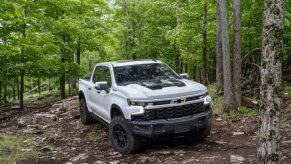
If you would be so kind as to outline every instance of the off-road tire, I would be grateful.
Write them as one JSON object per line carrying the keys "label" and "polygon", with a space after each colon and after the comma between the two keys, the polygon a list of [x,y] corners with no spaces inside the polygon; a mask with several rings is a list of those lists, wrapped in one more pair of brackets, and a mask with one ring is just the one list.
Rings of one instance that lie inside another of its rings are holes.
{"label": "off-road tire", "polygon": [[96,121],[88,110],[85,99],[83,98],[81,98],[80,101],[80,116],[82,124],[91,124],[96,122]]}
{"label": "off-road tire", "polygon": [[[129,128],[128,124],[124,118],[120,116],[113,118],[110,124],[109,129],[109,137],[112,147],[117,151],[123,154],[130,154],[134,153],[139,150],[140,146],[140,139],[132,134]],[[120,143],[117,143],[121,140],[123,141],[125,139],[121,139],[117,137],[115,136],[124,136],[120,138],[125,138],[126,142],[126,143],[122,144],[125,146],[120,146]],[[122,129],[121,131],[123,131],[122,134],[117,135],[117,132],[116,132],[119,127],[119,130]]]}
{"label": "off-road tire", "polygon": [[195,132],[190,133],[186,135],[185,136],[186,141],[189,142],[199,142],[205,140],[205,139],[209,134],[211,130],[211,119],[212,118],[208,119],[207,120],[204,127]]}

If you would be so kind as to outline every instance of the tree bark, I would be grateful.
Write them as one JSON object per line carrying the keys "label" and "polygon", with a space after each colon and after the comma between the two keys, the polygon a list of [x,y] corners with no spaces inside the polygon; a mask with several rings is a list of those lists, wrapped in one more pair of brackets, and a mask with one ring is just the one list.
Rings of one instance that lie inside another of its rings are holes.
{"label": "tree bark", "polygon": [[48,92],[51,92],[51,79],[49,77],[48,82]]}
{"label": "tree bark", "polygon": [[24,108],[24,68],[21,68],[20,73],[20,110],[23,110]]}
{"label": "tree bark", "polygon": [[2,81],[0,81],[0,105],[2,102]]}
{"label": "tree bark", "polygon": [[[81,41],[80,36],[77,41],[76,54],[76,58],[74,58],[74,60],[76,64],[80,65],[80,61],[81,51]],[[70,80],[72,81],[70,82],[73,89],[76,89],[77,88],[77,84],[75,83],[77,83],[77,79],[72,79],[74,80]]]}
{"label": "tree bark", "polygon": [[224,91],[224,107],[223,105],[224,111],[228,111],[233,108],[233,95],[232,86],[231,69],[230,56],[229,37],[228,22],[227,7],[226,0],[221,0],[220,3],[221,23],[221,31],[222,45],[223,67]]}
{"label": "tree bark", "polygon": [[15,78],[13,78],[12,81],[12,95],[14,101],[16,99],[15,86]]}
{"label": "tree bark", "polygon": [[[7,103],[7,80],[5,76],[5,79],[4,79],[4,103]],[[6,76],[6,75],[5,75]]]}
{"label": "tree bark", "polygon": [[234,31],[234,49],[233,68],[233,85],[234,103],[235,107],[238,108],[241,106],[241,30],[240,11],[240,0],[233,0],[233,4],[234,20],[234,27],[233,25]]}
{"label": "tree bark", "polygon": [[79,36],[77,43],[76,56],[76,61],[78,65],[80,65],[80,61],[81,51],[81,40]]}
{"label": "tree bark", "polygon": [[258,156],[258,163],[264,163],[273,164],[280,162],[280,153],[279,149],[280,137],[280,119],[281,101],[280,97],[281,83],[281,59],[283,52],[283,22],[284,4],[284,0],[264,0],[264,11],[262,52],[261,71],[260,102],[260,124],[259,133]]}
{"label": "tree bark", "polygon": [[[20,103],[19,107],[20,105],[20,110],[24,110],[24,76],[25,72],[24,63],[24,57],[25,53],[24,48],[23,46],[21,49],[21,62],[22,66],[20,70]],[[26,38],[26,22],[24,22],[22,30],[22,37],[25,38]],[[24,12],[24,17],[28,16],[27,15],[27,10],[25,7]]]}
{"label": "tree bark", "polygon": [[203,42],[202,63],[202,81],[205,85],[206,84],[208,83],[207,76],[208,78],[207,71],[207,22],[208,12],[207,1],[205,1],[204,8],[204,12],[203,29]]}
{"label": "tree bark", "polygon": [[[63,68],[61,69],[60,82],[60,93],[61,99],[65,99],[66,98],[65,85],[66,84],[65,77],[65,68]],[[66,52],[65,51],[65,47],[63,47],[62,54],[61,54],[62,56],[61,57],[62,67],[64,67],[65,59]],[[63,38],[64,46],[65,44],[67,41],[66,34],[63,34]]]}
{"label": "tree bark", "polygon": [[19,80],[17,75],[16,81],[16,85],[17,89],[16,87],[17,91],[17,99],[20,99],[20,94],[19,81]]}
{"label": "tree bark", "polygon": [[217,7],[216,12],[216,78],[218,90],[221,91],[223,90],[223,65],[222,48],[221,31],[221,22],[220,5],[220,0],[216,0]]}
{"label": "tree bark", "polygon": [[41,89],[40,82],[41,84],[40,79],[40,78],[38,78],[37,81],[38,94],[41,95]]}
{"label": "tree bark", "polygon": [[65,87],[65,76],[63,72],[62,75],[60,77],[60,94],[62,99],[65,99],[66,98]]}
{"label": "tree bark", "polygon": [[69,96],[71,96],[71,88],[70,79],[68,79],[68,90],[69,94],[68,92]]}

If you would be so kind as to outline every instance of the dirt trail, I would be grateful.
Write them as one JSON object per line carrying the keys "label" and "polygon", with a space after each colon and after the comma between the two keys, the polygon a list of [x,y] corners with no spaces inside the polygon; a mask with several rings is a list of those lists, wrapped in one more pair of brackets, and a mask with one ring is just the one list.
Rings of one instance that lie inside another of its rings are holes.
{"label": "dirt trail", "polygon": [[[67,162],[76,163],[110,163],[114,164],[121,163],[201,163],[255,163],[256,153],[256,132],[258,123],[257,118],[243,117],[238,119],[224,120],[215,115],[213,118],[213,126],[210,136],[203,142],[190,144],[184,141],[182,137],[170,140],[161,140],[144,143],[142,151],[136,154],[130,155],[122,155],[112,149],[109,142],[108,135],[108,129],[99,123],[87,126],[80,123],[78,111],[78,97],[72,97],[56,103],[53,105],[39,107],[35,105],[32,110],[20,114],[1,122],[0,133],[27,134],[34,136],[38,144],[37,149],[44,154],[38,159],[28,159],[19,163],[63,163]],[[286,124],[283,129],[282,146],[282,163],[291,163],[291,137],[290,124]],[[288,103],[285,107],[286,114],[284,114],[285,119],[290,121],[291,115],[291,103]]]}

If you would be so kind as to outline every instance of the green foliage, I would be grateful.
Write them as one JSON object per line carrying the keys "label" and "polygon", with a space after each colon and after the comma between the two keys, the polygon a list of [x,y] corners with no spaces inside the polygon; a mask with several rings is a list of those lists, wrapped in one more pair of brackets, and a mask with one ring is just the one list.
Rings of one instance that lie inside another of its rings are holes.
{"label": "green foliage", "polygon": [[[127,0],[125,5],[122,0],[37,0],[0,0],[0,84],[1,88],[0,101],[3,101],[4,84],[6,84],[8,97],[12,97],[13,80],[19,79],[21,69],[25,71],[25,87],[26,91],[36,86],[36,82],[39,78],[43,83],[49,79],[58,80],[61,75],[65,76],[66,81],[76,79],[87,74],[97,62],[124,59],[141,58],[156,58],[162,60],[180,72],[188,72],[191,78],[197,81],[201,79],[203,44],[203,31],[207,33],[207,64],[207,75],[211,82],[215,80],[216,62],[216,1],[174,0]],[[263,1],[245,0],[241,2],[242,38],[242,54],[246,54],[254,48],[260,48],[262,43]],[[291,52],[291,32],[291,1],[286,1],[285,10],[284,33],[284,50],[283,59],[287,59]],[[232,4],[230,0],[228,4],[231,45],[233,40],[232,17]],[[205,24],[203,18],[207,18]],[[260,55],[255,57],[259,59]],[[127,16],[125,8],[128,12]]]}
{"label": "green foliage", "polygon": [[15,163],[21,160],[27,159],[30,158],[35,158],[39,156],[41,154],[34,150],[34,143],[32,139],[28,137],[11,135],[5,135],[1,134],[0,137],[0,163],[7,163],[5,164]]}

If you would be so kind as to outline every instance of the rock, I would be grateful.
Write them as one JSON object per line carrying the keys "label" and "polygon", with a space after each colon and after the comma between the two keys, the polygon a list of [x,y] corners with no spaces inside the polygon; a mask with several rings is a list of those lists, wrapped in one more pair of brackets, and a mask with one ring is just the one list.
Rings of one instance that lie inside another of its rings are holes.
{"label": "rock", "polygon": [[17,110],[20,109],[20,106],[18,105],[15,105],[11,106],[12,111],[13,110]]}
{"label": "rock", "polygon": [[182,161],[184,162],[181,163],[185,164],[190,163],[194,163],[195,159],[191,158],[187,159]]}
{"label": "rock", "polygon": [[149,157],[142,156],[138,158],[138,162],[135,163],[149,163]]}
{"label": "rock", "polygon": [[245,133],[243,132],[232,132],[233,136],[242,135]]}
{"label": "rock", "polygon": [[67,112],[67,108],[61,107],[62,108],[57,108],[57,112],[59,113],[63,113]]}
{"label": "rock", "polygon": [[17,120],[17,124],[18,128],[25,128],[27,126],[26,123],[25,119],[22,117]]}
{"label": "rock", "polygon": [[115,161],[110,161],[109,164],[117,164],[121,162],[118,160],[113,160]]}
{"label": "rock", "polygon": [[46,146],[40,149],[42,150],[40,151],[47,152],[52,150],[52,148],[48,146]]}
{"label": "rock", "polygon": [[85,154],[79,154],[79,155],[75,157],[70,159],[71,161],[75,162],[79,160],[83,160],[89,157],[88,156],[88,155],[84,153]]}
{"label": "rock", "polygon": [[65,164],[73,164],[73,162],[65,162]]}
{"label": "rock", "polygon": [[222,145],[228,143],[224,141],[217,141],[215,142]]}
{"label": "rock", "polygon": [[237,155],[231,154],[230,157],[230,163],[243,163],[245,160],[245,158],[239,155]]}
{"label": "rock", "polygon": [[219,117],[215,120],[218,121],[222,121],[222,119],[223,118]]}
{"label": "rock", "polygon": [[289,141],[282,141],[282,144],[291,144],[291,140],[287,140]]}
{"label": "rock", "polygon": [[36,120],[36,123],[42,124],[46,124],[57,121],[57,118],[55,114],[43,113],[38,113],[34,115]]}
{"label": "rock", "polygon": [[63,107],[63,104],[53,104],[52,107],[54,109],[60,108]]}
{"label": "rock", "polygon": [[158,151],[157,154],[161,154],[165,155],[173,153],[171,151],[163,150],[160,151]]}

